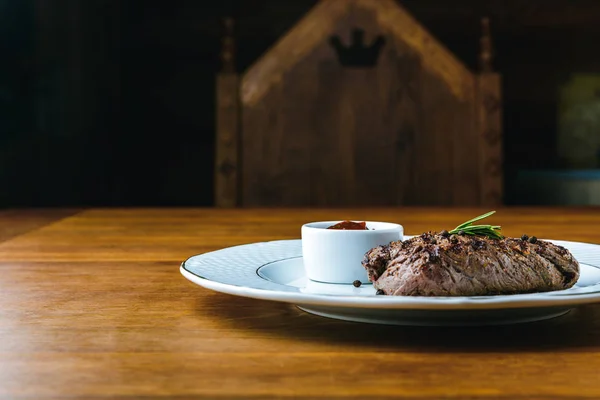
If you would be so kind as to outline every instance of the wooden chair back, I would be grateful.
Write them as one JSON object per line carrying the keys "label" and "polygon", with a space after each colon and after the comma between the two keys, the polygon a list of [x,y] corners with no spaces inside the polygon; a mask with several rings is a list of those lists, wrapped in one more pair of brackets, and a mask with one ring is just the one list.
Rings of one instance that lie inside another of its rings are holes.
{"label": "wooden chair back", "polygon": [[233,20],[226,20],[227,32],[223,41],[223,70],[217,77],[217,137],[215,201],[217,206],[338,206],[450,205],[473,206],[493,206],[502,203],[502,148],[500,76],[491,69],[492,54],[488,19],[482,19],[481,70],[477,73],[471,71],[442,45],[405,10],[393,0],[322,0],[294,27],[240,76],[233,69],[234,47]]}

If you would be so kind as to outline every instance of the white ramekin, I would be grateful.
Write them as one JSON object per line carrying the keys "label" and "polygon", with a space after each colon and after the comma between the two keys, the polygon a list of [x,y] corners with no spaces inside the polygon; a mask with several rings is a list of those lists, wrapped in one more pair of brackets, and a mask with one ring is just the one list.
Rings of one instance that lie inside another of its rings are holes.
{"label": "white ramekin", "polygon": [[366,253],[371,249],[380,245],[386,245],[393,241],[403,240],[403,226],[395,223],[366,221],[368,230],[348,230],[326,229],[331,226],[342,221],[322,221],[304,224],[301,229],[303,261],[307,278],[314,281],[330,283],[350,284],[357,280],[363,283],[368,283],[368,275],[361,263]]}

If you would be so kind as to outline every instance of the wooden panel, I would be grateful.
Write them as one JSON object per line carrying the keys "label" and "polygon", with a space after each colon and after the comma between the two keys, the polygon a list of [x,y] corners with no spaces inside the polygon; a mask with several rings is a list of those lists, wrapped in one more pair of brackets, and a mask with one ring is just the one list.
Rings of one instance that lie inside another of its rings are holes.
{"label": "wooden panel", "polygon": [[239,163],[238,148],[240,139],[239,134],[239,78],[237,74],[229,73],[217,75],[217,122],[216,152],[215,159],[215,205],[219,207],[232,207],[238,205],[238,173]]}
{"label": "wooden panel", "polygon": [[379,25],[388,27],[395,36],[403,38],[411,48],[417,49],[422,56],[423,67],[441,78],[451,89],[454,95],[460,98],[467,96],[473,84],[469,80],[470,73],[466,67],[442,45],[405,10],[397,3],[392,0],[322,0],[291,30],[283,37],[247,71],[242,82],[241,98],[244,104],[254,104],[268,91],[271,85],[276,85],[288,70],[293,68],[319,45],[328,40],[336,23],[348,15],[348,11],[354,7],[373,13]]}
{"label": "wooden panel", "polygon": [[[297,54],[283,47],[282,43],[295,49],[293,40],[301,41],[303,37],[294,35],[295,29],[244,75],[241,95],[243,107],[243,205],[297,206],[301,205],[350,206],[409,204],[434,205],[449,204],[474,205],[479,203],[479,163],[475,155],[479,147],[474,110],[474,82],[472,74],[391,1],[374,2],[350,1],[346,3],[346,13],[340,16],[336,0],[322,2],[332,8],[330,19],[323,17],[330,9],[319,6],[308,15],[332,28],[328,35],[321,29],[321,42],[311,38],[314,48],[310,51],[302,44],[303,58],[296,58],[292,65],[287,58]],[[366,31],[366,43],[371,43],[377,35],[384,35],[386,42],[374,68],[341,67],[329,40],[329,35],[339,35],[344,45],[349,43],[352,30],[357,27]],[[278,80],[262,78],[266,70],[273,72],[279,64]],[[398,30],[389,13],[404,23],[405,30]],[[299,24],[301,34],[308,23],[306,19]]]}
{"label": "wooden panel", "polygon": [[480,147],[479,152],[481,189],[480,194],[480,201],[481,205],[497,206],[503,203],[503,176],[502,137],[501,115],[502,101],[500,90],[501,84],[500,75],[492,73],[483,73],[477,77],[477,100],[476,104],[479,126],[478,131]]}
{"label": "wooden panel", "polygon": [[294,67],[317,47],[327,40],[337,20],[347,13],[347,5],[354,0],[326,0],[320,2],[314,7],[285,35],[266,53],[255,62],[244,74],[241,87],[241,98],[244,105],[254,105],[270,90],[271,86],[279,84],[288,70]]}
{"label": "wooden panel", "polygon": [[435,76],[448,87],[453,96],[461,100],[468,99],[473,85],[470,72],[463,63],[435,38],[409,13],[397,3],[392,0],[381,0],[377,1],[365,0],[355,0],[360,7],[372,12],[375,16],[379,25],[387,27],[392,35],[402,40],[420,55],[422,68]]}

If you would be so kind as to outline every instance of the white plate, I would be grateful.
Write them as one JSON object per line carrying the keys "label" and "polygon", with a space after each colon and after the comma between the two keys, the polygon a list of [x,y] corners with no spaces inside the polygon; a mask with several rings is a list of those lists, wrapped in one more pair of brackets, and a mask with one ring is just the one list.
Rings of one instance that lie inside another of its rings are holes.
{"label": "white plate", "polygon": [[600,245],[553,240],[553,242],[570,250],[580,263],[581,269],[580,278],[574,287],[565,290],[542,293],[488,296],[456,297],[377,296],[371,284],[364,284],[357,289],[352,285],[318,283],[306,279],[302,262],[301,240],[285,240],[242,245],[194,256],[181,264],[180,271],[188,280],[206,288],[233,295],[259,299],[291,303],[307,312],[331,318],[361,322],[406,325],[480,325],[514,323],[540,320],[555,317],[566,313],[576,306],[600,301]]}

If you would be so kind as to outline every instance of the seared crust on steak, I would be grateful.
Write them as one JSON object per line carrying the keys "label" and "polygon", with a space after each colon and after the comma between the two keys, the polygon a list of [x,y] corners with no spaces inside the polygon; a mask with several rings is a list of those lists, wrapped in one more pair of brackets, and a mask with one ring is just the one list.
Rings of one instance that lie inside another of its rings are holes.
{"label": "seared crust on steak", "polygon": [[385,246],[379,246],[366,253],[363,263],[375,288],[380,289],[387,295],[422,296],[470,296],[527,293],[566,289],[574,285],[579,277],[579,263],[567,249],[546,241],[538,240],[534,243],[515,238],[494,239],[477,236],[442,235],[430,232],[404,241],[393,242]]}

